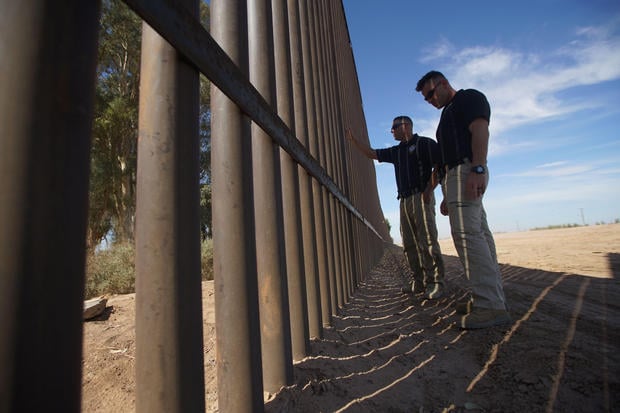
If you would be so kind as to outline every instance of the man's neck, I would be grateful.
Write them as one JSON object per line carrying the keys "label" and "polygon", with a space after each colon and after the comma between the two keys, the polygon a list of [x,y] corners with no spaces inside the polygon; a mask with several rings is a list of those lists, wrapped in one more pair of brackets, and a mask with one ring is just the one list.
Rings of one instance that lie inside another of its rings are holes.
{"label": "man's neck", "polygon": [[456,95],[457,91],[451,87],[450,86],[449,92],[450,90],[449,96],[450,94],[450,97],[448,101],[449,104],[452,100],[453,100],[455,95]]}

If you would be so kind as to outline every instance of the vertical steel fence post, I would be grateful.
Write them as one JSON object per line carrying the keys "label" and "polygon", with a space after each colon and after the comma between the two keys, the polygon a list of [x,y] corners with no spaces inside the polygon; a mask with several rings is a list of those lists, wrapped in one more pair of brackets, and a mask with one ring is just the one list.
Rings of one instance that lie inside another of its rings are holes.
{"label": "vertical steel fence post", "polygon": [[[342,107],[343,127],[348,128],[353,128],[352,105],[348,102],[356,102],[353,98],[351,89],[353,86],[351,79],[352,74],[349,69],[348,60],[348,54],[349,46],[346,37],[341,34],[346,33],[346,24],[338,29],[338,41],[339,47],[337,54],[343,63],[339,69],[342,73],[341,103]],[[353,287],[357,286],[360,280],[359,274],[360,240],[357,234],[357,230],[359,221],[349,214],[347,215],[348,241],[348,250],[350,254],[351,280]],[[354,165],[352,161],[351,151],[346,142],[343,142],[342,149],[343,154],[342,159],[344,174],[345,190],[349,198],[353,204],[359,207],[358,202],[356,181],[359,171]],[[342,9],[341,3],[340,5],[342,20],[346,23]]]}
{"label": "vertical steel fence post", "polygon": [[[338,132],[339,138],[336,143],[343,191],[350,200],[351,194],[345,147],[345,142],[343,137],[345,124],[347,119],[346,106],[343,102],[349,102],[345,95],[348,87],[347,81],[348,75],[344,61],[345,51],[343,47],[346,43],[342,34],[345,26],[336,22],[345,22],[345,18],[342,12],[342,6],[332,2],[330,4],[331,9],[328,14],[331,29],[332,57],[335,67],[336,87],[335,96],[339,125]],[[354,254],[351,227],[351,214],[343,208],[342,212],[343,228],[343,253],[345,289],[344,299],[347,303],[356,286],[356,273],[352,258]]]}
{"label": "vertical steel fence post", "polygon": [[[308,319],[307,308],[306,283],[302,238],[300,189],[297,163],[284,150],[280,149],[280,157],[282,181],[282,197],[286,259],[288,283],[288,299],[290,311],[290,323],[293,360],[300,360],[307,356],[309,351]],[[274,35],[274,47],[277,111],[280,116],[291,130],[295,130],[291,65],[291,43],[289,37],[289,24],[286,0],[272,0]]]}
{"label": "vertical steel fence post", "polygon": [[[252,164],[249,119],[242,114],[238,107],[213,85],[211,89],[212,131],[213,222],[217,359],[218,407],[220,411],[239,413],[263,411],[263,391],[258,293],[256,261],[256,244],[253,207]],[[211,33],[214,38],[243,72],[248,73],[247,5],[245,0],[211,0]]]}
{"label": "vertical steel fence post", "polygon": [[[333,151],[334,129],[334,110],[333,106],[331,77],[332,71],[327,53],[326,33],[329,29],[325,23],[324,0],[315,1],[317,20],[320,64],[321,70],[320,74],[322,98],[323,120],[323,157],[325,169],[334,182],[339,185],[334,166],[335,162]],[[332,306],[333,314],[337,314],[342,306],[340,282],[341,273],[340,269],[339,238],[337,215],[338,202],[333,196],[329,196],[329,218],[330,226],[329,234],[331,242],[330,254],[330,278]]]}
{"label": "vertical steel fence post", "polygon": [[[317,244],[317,231],[315,227],[314,204],[312,189],[312,178],[303,168],[299,167],[299,177],[301,212],[303,244],[307,301],[308,332],[310,338],[322,338],[322,325],[320,307],[320,291],[318,269]],[[305,55],[302,45],[302,33],[307,36],[307,25],[302,28],[303,23],[298,0],[288,0],[289,32],[291,47],[292,83],[293,91],[293,103],[296,135],[304,147],[309,151],[308,126],[305,82],[306,76],[304,70],[304,59],[310,60],[309,53]]]}
{"label": "vertical steel fence post", "polygon": [[[331,135],[332,169],[336,182],[346,195],[343,177],[341,146],[343,138],[342,117],[339,96],[339,75],[336,57],[336,46],[334,39],[335,28],[333,22],[333,2],[323,2],[323,22],[325,28],[324,32],[326,48],[326,59],[329,68],[328,75],[329,92],[331,107],[330,111],[332,122]],[[344,226],[345,207],[337,202],[335,212],[335,216],[337,228],[337,266],[338,300],[340,307],[348,303],[348,285],[347,256],[345,246],[346,240]]]}
{"label": "vertical steel fence post", "polygon": [[[279,153],[281,148],[258,125],[252,123],[252,154],[254,183],[257,248],[257,263],[258,271],[264,389],[269,392],[276,392],[283,386],[291,384],[293,377],[289,311],[284,243],[281,175]],[[249,64],[250,80],[270,105],[275,109],[276,103],[271,2],[266,0],[248,0]]]}
{"label": "vertical steel fence post", "polygon": [[[171,412],[204,411],[204,386],[199,214],[199,148],[198,144],[199,74],[168,42],[143,22],[140,97],[136,209],[136,411],[141,412]],[[198,17],[198,1],[190,0],[183,2]]]}
{"label": "vertical steel fence post", "polygon": [[3,130],[0,139],[0,412],[80,411],[82,347],[82,326],[90,148],[93,113],[97,49],[97,35],[100,5],[99,1],[61,0],[54,2],[18,0],[0,2],[0,124]]}
{"label": "vertical steel fence post", "polygon": [[[319,44],[321,71],[318,76],[321,81],[321,96],[323,104],[323,151],[325,162],[325,168],[334,181],[338,184],[334,166],[335,161],[333,152],[334,130],[334,124],[331,88],[331,70],[327,56],[326,29],[325,21],[324,0],[320,0],[315,3],[319,31],[317,32]],[[330,247],[328,254],[330,269],[330,275],[332,310],[332,314],[337,315],[342,307],[340,277],[340,264],[338,223],[336,219],[338,200],[333,196],[328,196],[328,203],[329,241]]]}
{"label": "vertical steel fence post", "polygon": [[[315,33],[315,18],[312,6],[313,1],[300,0],[302,23],[308,30],[303,30],[302,45],[304,52],[304,72],[306,76],[306,92],[308,111],[308,125],[310,154],[320,162],[321,156],[322,122],[322,118],[318,96],[319,86],[318,74],[319,74],[317,45]],[[325,199],[328,195],[326,190],[315,180],[313,180],[314,209],[317,233],[317,251],[320,289],[321,315],[323,326],[332,326],[332,313],[331,309],[329,277],[327,230],[325,204]]]}
{"label": "vertical steel fence post", "polygon": [[[318,159],[325,170],[330,176],[329,163],[327,158],[328,138],[328,117],[325,85],[323,48],[321,32],[322,30],[320,14],[318,10],[317,2],[314,1],[309,4],[311,8],[311,13],[313,25],[311,33],[314,38],[314,47],[316,58],[315,95],[315,103],[317,106],[317,132],[319,155]],[[334,253],[334,241],[333,232],[334,224],[332,218],[333,195],[324,188],[322,188],[323,196],[323,211],[325,218],[325,231],[327,266],[328,270],[327,275],[327,286],[326,290],[328,294],[330,315],[337,314],[338,308],[336,300]]]}

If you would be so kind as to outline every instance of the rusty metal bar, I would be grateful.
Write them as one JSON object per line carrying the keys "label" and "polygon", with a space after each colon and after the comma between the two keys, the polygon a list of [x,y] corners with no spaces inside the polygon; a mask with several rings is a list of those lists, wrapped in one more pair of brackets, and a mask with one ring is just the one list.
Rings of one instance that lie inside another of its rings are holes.
{"label": "rusty metal bar", "polygon": [[[327,15],[330,30],[330,47],[334,78],[334,98],[339,128],[335,131],[337,138],[335,142],[337,157],[340,161],[337,163],[341,187],[348,198],[351,196],[346,161],[345,142],[343,138],[346,106],[341,103],[349,101],[344,98],[344,91],[347,84],[346,82],[344,66],[341,62],[344,54],[342,47],[344,38],[340,35],[344,26],[336,22],[345,21],[341,3],[340,8],[335,2],[328,2],[329,9]],[[343,300],[347,304],[355,288],[355,271],[352,258],[352,234],[350,224],[350,215],[341,207],[340,212],[343,237],[342,241],[343,281]]]}
{"label": "rusty metal bar", "polygon": [[0,412],[80,411],[83,299],[90,149],[97,49],[97,33],[100,5],[99,1],[63,0],[54,3],[28,0],[4,1],[0,4],[0,121],[2,125],[0,163]]}
{"label": "rusty metal bar", "polygon": [[[328,274],[330,307],[332,315],[337,315],[340,308],[337,301],[338,292],[336,279],[337,275],[336,264],[336,238],[337,234],[335,232],[336,226],[334,214],[335,202],[334,198],[330,193],[326,193],[323,199],[324,205],[326,228]],[[324,59],[323,52],[324,52],[323,45],[319,43],[319,76],[320,98],[323,122],[322,133],[322,140],[320,146],[321,157],[324,167],[332,177],[330,170],[329,145],[330,134],[329,129],[329,115],[327,109],[328,102],[327,99]],[[321,40],[320,32],[321,28],[320,22],[317,27],[317,34],[319,42]]]}
{"label": "rusty metal bar", "polygon": [[[252,161],[250,145],[250,123],[233,101],[229,100],[216,86],[211,86],[212,134],[212,159],[213,197],[212,202],[214,251],[215,303],[217,354],[218,408],[221,412],[263,412],[263,392],[256,256],[256,244],[254,218],[252,211],[254,203],[252,181]],[[247,5],[245,0],[211,0],[211,33],[244,74],[248,72],[248,36],[241,36],[247,23]]]}
{"label": "rusty metal bar", "polygon": [[[317,243],[317,232],[315,227],[314,202],[312,190],[312,177],[303,168],[299,167],[299,178],[301,213],[304,258],[307,302],[308,333],[310,338],[322,338],[322,325],[320,307],[320,290],[318,268]],[[295,134],[305,148],[309,149],[308,130],[308,125],[305,82],[307,77],[304,70],[304,59],[310,60],[309,56],[303,48],[302,32],[307,34],[307,25],[303,26],[303,21],[298,0],[288,0],[289,35],[291,46],[292,83],[295,126]]]}
{"label": "rusty metal bar", "polygon": [[[312,158],[319,160],[319,137],[320,113],[317,109],[316,95],[317,83],[317,74],[315,40],[311,32],[313,28],[313,18],[308,0],[300,0],[300,18],[302,37],[302,47],[304,78],[304,85],[307,111],[308,133],[308,148]],[[331,326],[331,311],[329,305],[328,268],[327,261],[325,215],[323,209],[323,202],[324,190],[317,179],[311,179],[313,203],[313,213],[315,221],[317,258],[319,316],[321,324],[318,337],[322,337],[322,326]]]}
{"label": "rusty metal bar", "polygon": [[[198,145],[199,75],[196,69],[188,64],[177,51],[144,22],[142,38],[136,215],[136,412],[170,412],[205,411],[204,387],[199,215],[199,149]],[[198,16],[199,1],[189,0],[183,3]]]}
{"label": "rusty metal bar", "polygon": [[[347,102],[351,99],[355,99],[351,89],[358,86],[354,81],[356,76],[352,59],[351,47],[348,38],[348,30],[345,25],[340,25],[340,49],[338,55],[343,63],[342,68],[344,82],[342,102]],[[359,222],[351,218],[349,213],[348,218],[350,238],[350,245],[353,283],[358,286],[364,277],[363,265],[364,255],[362,249],[364,245],[360,232]],[[343,158],[343,164],[345,172],[345,179],[349,186],[347,190],[348,195],[357,205],[359,197],[359,184],[357,173],[349,173],[351,170],[351,158],[346,145],[344,145],[343,153],[345,154]],[[353,110],[350,105],[344,105],[343,110],[344,114],[343,119],[344,124],[348,127],[352,127],[353,114]],[[341,3],[340,12],[342,19],[346,22],[343,9]]]}
{"label": "rusty metal bar", "polygon": [[[334,159],[338,161],[334,164],[337,180],[347,197],[351,197],[346,178],[344,166],[344,158],[345,154],[343,150],[345,121],[341,95],[341,90],[344,86],[343,74],[338,64],[339,45],[336,41],[337,35],[342,25],[336,22],[334,18],[334,10],[336,6],[334,2],[325,2],[325,23],[329,30],[326,31],[326,38],[328,46],[328,57],[331,68],[332,96],[335,120],[333,146]],[[343,305],[347,304],[354,287],[351,281],[350,241],[347,221],[350,217],[346,210],[339,207],[338,212],[340,231],[340,254],[341,268],[339,281],[341,286],[340,299]]]}
{"label": "rusty metal bar", "polygon": [[[306,279],[304,263],[301,215],[300,186],[297,165],[287,152],[280,150],[280,157],[282,184],[282,196],[287,276],[288,280],[288,299],[290,311],[290,324],[293,360],[300,360],[307,356],[309,352],[308,316],[307,311]],[[272,0],[274,34],[274,48],[277,110],[279,115],[291,130],[295,130],[291,60],[291,44],[289,36],[289,29],[288,12],[286,0]]]}
{"label": "rusty metal bar", "polygon": [[[321,50],[318,33],[319,25],[315,1],[310,1],[307,3],[308,9],[310,38],[311,42],[310,46],[312,54],[312,65],[314,72],[314,81],[313,88],[315,108],[316,126],[316,159],[327,172],[325,160],[325,103],[323,99],[322,80]],[[333,273],[333,262],[332,233],[327,229],[331,227],[329,209],[329,196],[328,192],[321,188],[322,197],[320,198],[322,202],[320,210],[323,215],[322,219],[325,243],[324,252],[326,273],[321,276],[321,285],[323,316],[324,325],[331,325],[331,317],[334,311],[332,300],[333,289],[331,281]],[[327,318],[326,312],[330,312]]]}
{"label": "rusty metal bar", "polygon": [[328,244],[328,254],[330,291],[331,309],[333,315],[338,315],[341,306],[338,299],[339,295],[338,273],[337,262],[338,264],[337,245],[337,232],[336,234],[337,225],[335,215],[336,203],[334,198],[328,195],[326,198],[327,202],[326,210],[327,214],[326,219],[329,223]]}
{"label": "rusty metal bar", "polygon": [[[315,1],[317,17],[317,31],[321,69],[320,73],[323,107],[324,129],[324,167],[340,188],[335,166],[335,157],[333,151],[333,145],[335,137],[335,112],[333,103],[332,70],[330,66],[327,39],[329,28],[326,24],[325,0]],[[334,198],[329,196],[329,214],[331,245],[329,257],[330,261],[330,278],[332,306],[332,313],[336,315],[343,304],[341,297],[341,278],[342,274],[340,266],[341,261],[340,250],[340,234],[338,222],[338,204]]]}
{"label": "rusty metal bar", "polygon": [[[276,392],[283,386],[291,384],[293,379],[289,305],[287,290],[287,279],[284,244],[281,169],[279,154],[280,148],[259,125],[252,123],[252,156],[255,202],[254,206],[257,246],[259,250],[257,254],[263,373],[264,391]],[[250,80],[271,107],[276,107],[276,100],[274,68],[274,53],[271,2],[266,0],[248,0],[249,72]]]}
{"label": "rusty metal bar", "polygon": [[[331,172],[340,188],[344,188],[339,149],[344,130],[341,119],[340,104],[338,97],[338,73],[335,58],[335,49],[333,41],[334,29],[331,19],[332,10],[328,8],[333,2],[322,1],[322,8],[323,30],[326,68],[328,68],[326,81],[329,93],[330,132],[329,147],[331,162]],[[348,295],[345,288],[347,272],[346,267],[346,256],[344,246],[345,240],[343,211],[338,203],[334,205],[335,209],[334,217],[337,230],[335,234],[335,259],[336,271],[335,275],[337,286],[337,301],[339,307],[343,307],[348,301]]]}
{"label": "rusty metal bar", "polygon": [[[328,90],[330,121],[330,132],[329,147],[331,162],[331,173],[340,188],[344,188],[340,164],[339,154],[337,149],[339,142],[342,138],[344,129],[341,125],[341,117],[337,93],[338,88],[337,83],[337,68],[334,61],[332,36],[334,29],[331,23],[329,6],[332,2],[323,1],[322,5],[323,13],[323,24],[324,28],[323,32],[325,48],[325,57],[326,67],[329,68],[326,81]],[[335,275],[337,286],[337,301],[340,309],[348,302],[348,297],[345,290],[346,267],[344,246],[345,238],[343,223],[343,213],[340,203],[334,203],[334,221],[336,230],[335,235],[335,264],[336,270]]]}
{"label": "rusty metal bar", "polygon": [[[318,84],[317,99],[319,106],[317,113],[318,117],[321,121],[319,147],[320,161],[323,167],[331,177],[331,159],[329,149],[330,131],[327,90],[326,79],[326,74],[328,70],[325,63],[325,49],[324,51],[322,16],[318,1],[312,2],[314,19],[314,35],[316,39],[318,78]],[[335,236],[334,231],[336,227],[334,217],[334,207],[335,203],[333,197],[327,194],[323,199],[324,207],[325,221],[330,231],[326,231],[326,241],[328,269],[329,294],[331,315],[336,315],[338,311],[336,280]]]}
{"label": "rusty metal bar", "polygon": [[339,222],[341,237],[341,244],[340,248],[341,258],[341,266],[342,292],[343,290],[342,296],[343,304],[348,304],[352,292],[351,288],[350,271],[348,259],[348,251],[346,247],[348,241],[348,237],[346,225],[346,218],[347,214],[345,209],[339,204],[338,206]]}

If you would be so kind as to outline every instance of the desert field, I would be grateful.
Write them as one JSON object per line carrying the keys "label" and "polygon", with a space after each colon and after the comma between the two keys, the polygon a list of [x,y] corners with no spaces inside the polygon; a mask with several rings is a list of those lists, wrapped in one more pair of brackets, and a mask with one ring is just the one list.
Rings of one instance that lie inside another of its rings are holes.
{"label": "desert field", "polygon": [[[450,239],[440,241],[446,267],[447,295],[438,300],[431,301],[399,292],[409,272],[399,247],[388,248],[381,261],[367,274],[345,306],[338,311],[322,338],[311,342],[311,354],[294,364],[295,382],[275,394],[266,395],[265,412],[617,412],[620,404],[620,224],[606,225],[497,234],[495,239],[512,321],[509,325],[474,331],[462,331],[455,324],[454,302],[466,295],[467,285]],[[131,412],[135,410],[134,352],[135,348],[134,320],[135,294],[110,297],[105,314],[84,324],[83,398],[82,410],[86,412]],[[207,412],[217,412],[216,356],[212,282],[203,282],[205,399]]]}

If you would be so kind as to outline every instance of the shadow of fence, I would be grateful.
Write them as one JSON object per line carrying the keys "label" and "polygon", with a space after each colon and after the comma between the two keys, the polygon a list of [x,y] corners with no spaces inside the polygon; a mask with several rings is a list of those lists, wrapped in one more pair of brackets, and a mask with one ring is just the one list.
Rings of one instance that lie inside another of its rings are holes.
{"label": "shadow of fence", "polygon": [[618,403],[620,360],[618,356],[620,337],[620,289],[616,279],[601,279],[501,264],[507,298],[513,320],[511,325],[476,331],[462,331],[456,325],[455,302],[466,295],[466,283],[457,257],[444,255],[448,293],[439,300],[431,301],[401,293],[407,269],[403,259],[395,250],[388,250],[379,265],[374,268],[349,303],[334,320],[333,327],[327,330],[323,340],[312,342],[312,355],[295,365],[295,384],[279,392],[264,405],[267,412],[286,411],[360,412],[463,411],[541,412],[570,411],[576,412],[611,411]]}
{"label": "shadow of fence", "polygon": [[620,276],[620,254],[616,253],[608,253],[607,256],[609,268],[613,278],[617,280]]}

